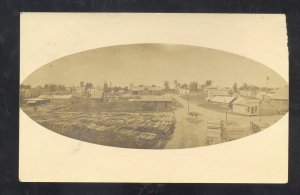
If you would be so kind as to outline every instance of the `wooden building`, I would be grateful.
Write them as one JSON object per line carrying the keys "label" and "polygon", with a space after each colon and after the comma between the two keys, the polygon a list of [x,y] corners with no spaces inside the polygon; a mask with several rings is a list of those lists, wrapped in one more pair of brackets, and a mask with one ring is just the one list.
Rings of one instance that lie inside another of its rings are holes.
{"label": "wooden building", "polygon": [[172,108],[172,98],[168,96],[142,96],[141,98],[137,99],[133,99],[132,101],[138,102],[142,102],[145,111],[162,111],[171,110]]}
{"label": "wooden building", "polygon": [[280,109],[286,111],[288,110],[289,102],[289,91],[288,87],[284,87],[276,90],[274,92],[270,98],[270,105],[274,106],[274,108]]}
{"label": "wooden building", "polygon": [[131,95],[136,96],[140,96],[144,94],[146,89],[146,87],[142,86],[138,87],[132,87],[131,90]]}
{"label": "wooden building", "polygon": [[232,111],[237,113],[249,116],[254,116],[259,115],[259,99],[255,98],[248,98],[240,97],[238,98],[232,102]]}
{"label": "wooden building", "polygon": [[147,87],[148,89],[148,94],[151,95],[163,95],[163,91],[161,87],[156,86],[154,87]]}
{"label": "wooden building", "polygon": [[216,96],[211,99],[209,101],[210,104],[214,104],[219,106],[221,107],[228,108],[232,109],[232,105],[233,101],[237,98],[236,97],[224,96]]}

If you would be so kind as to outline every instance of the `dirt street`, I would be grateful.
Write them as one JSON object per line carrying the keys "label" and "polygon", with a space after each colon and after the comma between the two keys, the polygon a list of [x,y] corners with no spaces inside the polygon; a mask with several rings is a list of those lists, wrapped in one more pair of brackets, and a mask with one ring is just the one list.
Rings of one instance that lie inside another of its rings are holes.
{"label": "dirt street", "polygon": [[[189,148],[194,147],[205,146],[205,136],[206,120],[225,120],[226,114],[198,106],[189,102],[189,112],[195,112],[199,113],[198,119],[190,120],[188,117],[188,102],[182,98],[178,95],[172,95],[179,103],[183,105],[183,108],[177,108],[174,112],[176,119],[176,125],[173,136],[167,144],[165,148],[170,149]],[[278,120],[282,117],[281,115],[267,116],[257,116],[251,117],[239,115],[232,114],[228,113],[227,116],[227,120],[236,122],[241,128],[249,128],[250,121],[256,121],[260,119],[270,124],[272,124]]]}

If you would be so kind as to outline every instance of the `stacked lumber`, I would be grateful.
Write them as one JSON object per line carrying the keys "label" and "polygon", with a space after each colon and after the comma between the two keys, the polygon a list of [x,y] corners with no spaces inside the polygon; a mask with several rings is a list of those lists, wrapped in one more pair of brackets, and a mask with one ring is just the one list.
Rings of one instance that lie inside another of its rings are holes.
{"label": "stacked lumber", "polygon": [[235,140],[249,135],[250,133],[250,131],[248,129],[240,127],[237,122],[229,121],[227,122],[227,126],[224,130],[223,136],[223,140],[228,141]]}
{"label": "stacked lumber", "polygon": [[209,120],[208,122],[207,120],[206,131],[205,130],[206,137],[206,141],[208,145],[212,144],[216,144],[221,142],[221,136],[223,125],[223,121],[219,120]]}
{"label": "stacked lumber", "polygon": [[176,122],[174,115],[170,112],[159,113],[151,112],[147,113],[127,112],[109,112],[93,113],[73,112],[51,111],[53,112],[35,113],[29,114],[33,119],[43,126],[58,133],[78,139],[99,144],[117,146],[122,147],[151,148],[159,143],[166,143],[162,140],[168,140],[172,135],[174,131]]}

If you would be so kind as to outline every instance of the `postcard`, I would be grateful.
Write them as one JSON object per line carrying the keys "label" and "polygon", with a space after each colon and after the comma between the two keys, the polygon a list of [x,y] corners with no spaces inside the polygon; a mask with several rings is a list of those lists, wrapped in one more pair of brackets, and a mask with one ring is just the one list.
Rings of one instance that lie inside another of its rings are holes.
{"label": "postcard", "polygon": [[131,182],[156,183],[288,183],[288,122],[289,100],[287,35],[284,14],[178,14],[156,13],[21,13],[20,104],[20,147],[19,177],[20,181],[49,182]]}

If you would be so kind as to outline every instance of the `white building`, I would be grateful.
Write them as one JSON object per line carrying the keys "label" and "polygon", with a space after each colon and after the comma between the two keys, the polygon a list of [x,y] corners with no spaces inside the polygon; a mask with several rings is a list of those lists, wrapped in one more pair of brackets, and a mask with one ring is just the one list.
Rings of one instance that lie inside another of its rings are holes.
{"label": "white building", "polygon": [[259,99],[255,98],[246,98],[240,97],[233,101],[232,106],[232,111],[237,113],[249,116],[254,116],[259,115]]}

